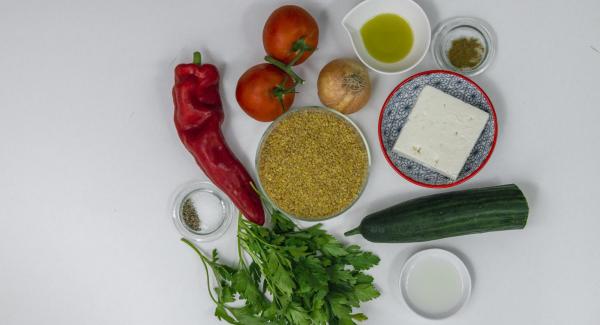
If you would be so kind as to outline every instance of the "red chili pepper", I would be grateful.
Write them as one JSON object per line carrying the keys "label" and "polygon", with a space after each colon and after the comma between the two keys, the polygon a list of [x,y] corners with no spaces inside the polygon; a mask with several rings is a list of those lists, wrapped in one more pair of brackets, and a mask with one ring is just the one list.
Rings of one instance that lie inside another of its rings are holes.
{"label": "red chili pepper", "polygon": [[225,192],[246,218],[251,221],[260,225],[264,223],[264,212],[260,198],[251,185],[252,179],[244,167],[231,151],[226,143],[220,128],[224,118],[219,91],[219,74],[217,68],[210,64],[200,64],[200,52],[195,52],[193,64],[180,64],[175,69],[175,84],[173,88],[173,94],[175,109],[175,114],[174,118],[177,131],[182,142],[194,157],[197,163],[212,182],[219,188]]}

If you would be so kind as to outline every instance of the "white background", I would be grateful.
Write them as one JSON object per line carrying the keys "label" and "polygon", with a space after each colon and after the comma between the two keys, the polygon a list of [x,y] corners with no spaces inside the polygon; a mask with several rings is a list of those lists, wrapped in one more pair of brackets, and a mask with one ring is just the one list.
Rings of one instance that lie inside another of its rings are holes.
{"label": "white background", "polygon": [[[169,216],[169,198],[181,183],[205,177],[178,140],[172,121],[172,69],[176,63],[191,60],[192,50],[202,50],[206,62],[217,64],[222,74],[222,95],[227,116],[224,129],[230,145],[247,167],[252,167],[256,146],[267,124],[254,121],[242,113],[233,96],[237,78],[264,55],[261,39],[262,26],[271,11],[280,5],[272,1],[26,1],[0,1],[0,324],[220,324],[213,316],[199,259],[180,241]],[[461,15],[481,17],[492,25],[498,37],[498,54],[491,68],[475,80],[488,92],[497,109],[500,126],[499,141],[492,159],[478,176],[458,188],[469,188],[515,182],[524,189],[532,209],[526,230],[447,239],[425,244],[371,244],[355,236],[349,240],[379,254],[382,263],[371,271],[383,296],[361,308],[370,318],[365,324],[434,324],[411,314],[397,294],[397,277],[404,258],[416,250],[433,246],[451,249],[467,260],[475,281],[471,302],[458,314],[437,324],[598,324],[600,320],[600,193],[599,189],[600,54],[591,47],[600,48],[600,2],[596,0],[568,1],[534,1],[420,0],[434,26],[443,19]],[[380,108],[390,90],[410,74],[383,76],[372,73],[374,88],[372,100],[364,110],[351,116],[366,134],[373,153],[372,175],[364,195],[348,213],[324,224],[336,235],[356,225],[365,214],[409,198],[441,191],[412,186],[388,166],[379,149],[376,124]],[[295,105],[318,104],[315,82],[319,69],[332,58],[354,55],[339,21],[358,0],[298,1],[318,19],[321,32],[319,50],[297,70],[308,81],[300,90]],[[218,247],[228,259],[234,256],[232,228],[226,236],[204,248]],[[412,73],[435,68],[430,55]]]}

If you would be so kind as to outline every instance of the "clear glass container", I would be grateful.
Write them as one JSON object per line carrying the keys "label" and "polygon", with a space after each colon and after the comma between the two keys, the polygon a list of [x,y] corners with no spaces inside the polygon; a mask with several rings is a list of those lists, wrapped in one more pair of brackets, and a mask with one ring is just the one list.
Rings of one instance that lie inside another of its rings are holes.
{"label": "clear glass container", "polygon": [[[227,195],[210,182],[206,181],[192,181],[180,187],[175,194],[172,205],[172,218],[177,229],[185,238],[196,241],[208,241],[220,238],[230,225],[236,211],[235,207]],[[197,215],[198,227],[191,227],[185,219],[184,207],[187,203],[189,212],[190,203]]]}
{"label": "clear glass container", "polygon": [[[442,22],[436,29],[434,33],[431,49],[434,59],[439,67],[442,69],[454,71],[469,76],[478,75],[487,69],[491,64],[495,54],[496,49],[496,45],[493,31],[487,23],[477,18],[465,17],[456,17]],[[484,50],[481,61],[478,65],[472,68],[458,68],[451,64],[448,58],[448,52],[450,49],[453,41],[462,38],[476,38],[483,46]]]}
{"label": "clear glass container", "polygon": [[[257,171],[257,182],[260,190],[264,195],[272,206],[286,215],[292,218],[304,221],[321,221],[333,218],[342,214],[352,207],[361,196],[367,184],[371,162],[371,153],[366,139],[363,133],[353,121],[345,115],[329,108],[314,106],[304,107],[294,108],[283,114],[274,121],[270,125],[263,134],[258,146],[255,161],[255,167]],[[364,177],[361,190],[353,201],[340,211],[330,215],[319,218],[308,218],[291,214],[282,209],[270,198],[268,193],[263,187],[261,183],[259,168],[259,164],[261,156],[261,152],[265,141],[271,132],[280,122],[288,117],[292,114],[302,111],[308,111],[306,110],[325,111],[334,115],[350,124],[355,130],[362,140],[367,154],[367,170]]]}

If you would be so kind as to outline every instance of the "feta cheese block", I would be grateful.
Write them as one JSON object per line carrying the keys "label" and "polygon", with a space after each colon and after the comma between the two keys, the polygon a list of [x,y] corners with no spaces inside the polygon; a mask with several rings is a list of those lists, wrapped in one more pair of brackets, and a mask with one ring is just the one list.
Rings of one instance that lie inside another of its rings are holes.
{"label": "feta cheese block", "polygon": [[453,180],[457,179],[465,163],[484,128],[489,118],[488,113],[430,86],[425,86],[421,92],[394,146],[393,151],[406,158],[419,163]]}

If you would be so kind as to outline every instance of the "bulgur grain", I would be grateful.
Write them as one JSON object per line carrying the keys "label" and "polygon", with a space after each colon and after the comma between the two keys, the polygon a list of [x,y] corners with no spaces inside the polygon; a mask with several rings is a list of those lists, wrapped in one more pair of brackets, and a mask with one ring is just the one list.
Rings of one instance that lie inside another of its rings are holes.
{"label": "bulgur grain", "polygon": [[258,162],[258,173],[263,188],[269,197],[280,209],[299,218],[316,220],[326,218],[342,211],[355,201],[362,190],[367,176],[369,161],[367,149],[362,138],[353,125],[334,113],[323,109],[302,109],[291,113],[274,126],[263,143]]}

